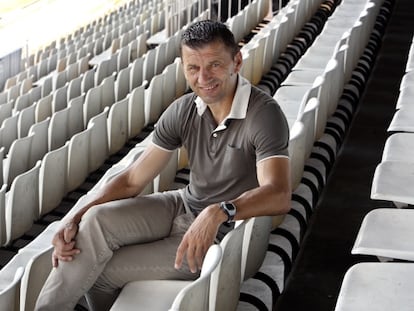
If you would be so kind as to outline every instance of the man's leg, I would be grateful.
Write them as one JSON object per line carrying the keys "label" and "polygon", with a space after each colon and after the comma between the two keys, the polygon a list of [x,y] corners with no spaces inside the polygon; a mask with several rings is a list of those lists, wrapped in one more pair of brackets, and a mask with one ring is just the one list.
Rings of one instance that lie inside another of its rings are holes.
{"label": "man's leg", "polygon": [[191,280],[197,278],[198,274],[191,273],[185,261],[180,270],[175,270],[174,265],[175,257],[178,246],[181,241],[184,234],[194,218],[192,215],[182,214],[175,219],[175,225],[171,236],[161,240],[149,243],[125,246],[114,252],[113,256],[107,264],[104,270],[93,287],[89,291],[86,296],[91,311],[102,311],[109,310],[119,293],[121,288],[128,282],[139,280],[162,279],[180,279]]}
{"label": "man's leg", "polygon": [[84,216],[79,226],[79,231],[76,237],[76,247],[80,249],[81,253],[75,257],[72,262],[59,262],[58,268],[53,268],[42,290],[37,303],[36,310],[72,310],[80,298],[90,289],[104,269],[106,264],[111,258],[114,251],[125,245],[147,243],[159,240],[169,236],[171,232],[173,222],[176,217],[185,212],[179,192],[167,192],[129,199],[110,202],[90,209]]}

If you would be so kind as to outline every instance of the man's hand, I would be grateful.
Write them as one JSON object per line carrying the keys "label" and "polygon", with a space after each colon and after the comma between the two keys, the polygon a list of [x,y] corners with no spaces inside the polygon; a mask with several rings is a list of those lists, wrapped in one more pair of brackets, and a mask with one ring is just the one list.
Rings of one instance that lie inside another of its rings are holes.
{"label": "man's hand", "polygon": [[217,205],[212,205],[203,210],[195,219],[185,234],[177,250],[175,264],[175,268],[179,269],[181,266],[185,255],[191,272],[195,273],[201,269],[204,257],[209,247],[213,244],[220,225],[226,218],[225,214],[220,209]]}
{"label": "man's hand", "polygon": [[75,239],[78,229],[78,225],[74,222],[70,222],[65,225],[65,227],[59,230],[55,235],[51,243],[55,246],[52,256],[52,261],[53,267],[58,267],[59,260],[68,262],[73,260],[75,255],[80,253],[79,249],[75,248],[75,242],[74,237]]}

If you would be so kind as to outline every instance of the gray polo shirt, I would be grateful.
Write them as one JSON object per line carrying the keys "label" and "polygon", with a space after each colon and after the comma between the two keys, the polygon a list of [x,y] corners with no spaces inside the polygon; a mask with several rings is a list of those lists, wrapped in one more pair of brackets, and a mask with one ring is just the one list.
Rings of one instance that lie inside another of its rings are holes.
{"label": "gray polo shirt", "polygon": [[289,133],[287,122],[280,108],[274,99],[250,84],[247,80],[239,75],[238,84],[230,113],[221,124],[217,125],[207,105],[193,93],[185,95],[177,100],[169,106],[160,118],[155,128],[153,139],[153,143],[163,149],[171,151],[183,145],[188,151],[190,174],[190,182],[183,192],[183,196],[188,206],[196,213],[210,204],[217,203],[222,201],[234,199],[244,192],[258,186],[256,171],[256,163],[271,157],[288,157],[288,149]]}

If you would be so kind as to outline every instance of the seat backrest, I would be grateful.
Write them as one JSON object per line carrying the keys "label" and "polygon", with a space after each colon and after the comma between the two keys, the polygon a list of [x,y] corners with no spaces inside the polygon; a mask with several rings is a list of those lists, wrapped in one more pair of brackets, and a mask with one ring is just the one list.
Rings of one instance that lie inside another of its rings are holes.
{"label": "seat backrest", "polygon": [[29,167],[34,166],[37,161],[42,159],[44,155],[48,152],[48,130],[50,121],[50,117],[40,122],[35,123],[30,127],[28,135],[33,135],[33,138],[31,146],[30,156],[29,163]]}
{"label": "seat backrest", "polygon": [[51,211],[58,206],[66,193],[67,170],[68,156],[68,142],[63,146],[45,154],[41,163],[39,174],[39,215],[41,216]]}
{"label": "seat backrest", "polygon": [[196,305],[198,310],[208,310],[209,303],[210,279],[211,275],[218,265],[222,257],[222,248],[218,245],[211,245],[203,261],[200,277],[182,289],[175,298],[169,311],[190,311],[195,310]]}
{"label": "seat backrest", "polygon": [[243,240],[243,246],[241,268],[241,281],[246,280],[254,276],[259,271],[267,252],[272,224],[272,216],[261,216],[259,217],[255,217],[246,222]]}
{"label": "seat backrest", "polygon": [[7,155],[7,158],[2,161],[4,161],[3,172],[4,183],[11,185],[15,178],[20,174],[26,172],[29,168],[29,162],[31,146],[33,138],[33,135],[17,139],[13,142]]}
{"label": "seat backrest", "polygon": [[295,190],[299,185],[301,181],[303,174],[305,162],[306,136],[306,131],[304,125],[301,121],[296,120],[290,130],[289,147],[289,152],[291,171],[291,176],[292,190]]}
{"label": "seat backrest", "polygon": [[20,311],[33,311],[39,294],[52,268],[52,263],[51,258],[53,250],[53,246],[51,244],[50,247],[37,254],[31,258],[25,268],[23,276],[21,280],[20,303]]}
{"label": "seat backrest", "polygon": [[109,108],[107,106],[103,112],[94,117],[90,119],[88,126],[92,128],[90,135],[90,139],[89,162],[90,164],[89,171],[92,172],[98,169],[105,161],[109,155],[108,134],[107,120]]}
{"label": "seat backrest", "polygon": [[148,88],[145,92],[145,124],[155,123],[161,115],[163,107],[163,92],[160,92],[162,89],[164,81],[164,74],[160,74],[153,77],[150,83]]}
{"label": "seat backrest", "polygon": [[222,248],[223,254],[221,262],[219,264],[218,269],[214,271],[211,278],[210,291],[210,301],[209,310],[225,310],[227,311],[236,310],[239,299],[241,278],[241,268],[242,248],[245,225],[249,220],[245,220],[241,224],[225,235],[220,244]]}
{"label": "seat backrest", "polygon": [[69,144],[68,157],[68,171],[67,188],[68,192],[72,191],[78,187],[84,182],[87,177],[89,173],[89,148],[90,136],[91,128],[88,128],[83,131],[74,135],[70,140]]}
{"label": "seat backrest", "polygon": [[21,279],[24,271],[24,267],[19,267],[16,271],[14,278],[11,283],[10,282],[6,288],[0,289],[0,309],[1,311],[5,311],[18,310],[19,308],[19,296]]}
{"label": "seat backrest", "polygon": [[3,184],[0,189],[0,247],[1,247],[5,244],[6,240],[6,220],[5,222],[6,205],[5,197],[6,195],[7,185]]}
{"label": "seat backrest", "polygon": [[147,84],[146,80],[142,85],[135,88],[130,92],[129,100],[128,105],[128,138],[130,139],[135,137],[141,132],[145,125],[145,88]]}
{"label": "seat backrest", "polygon": [[306,135],[306,143],[304,153],[305,161],[310,157],[315,140],[315,128],[316,116],[316,112],[318,108],[319,102],[317,98],[313,97],[314,98],[310,98],[305,107],[304,111],[299,115],[298,120],[302,122],[304,126]]}
{"label": "seat backrest", "polygon": [[38,161],[35,167],[17,176],[11,185],[10,191],[6,193],[6,212],[5,216],[6,224],[6,243],[7,245],[15,239],[21,236],[31,228],[38,213],[39,205],[39,193],[38,188],[40,161]]}
{"label": "seat backrest", "polygon": [[54,150],[64,145],[69,138],[68,131],[68,126],[69,108],[65,108],[65,109],[55,112],[51,117],[49,126],[48,131],[48,137],[49,151]]}
{"label": "seat backrest", "polygon": [[126,98],[113,104],[110,108],[107,121],[108,125],[109,149],[109,153],[113,154],[119,151],[124,145],[128,139],[128,103],[129,99]]}

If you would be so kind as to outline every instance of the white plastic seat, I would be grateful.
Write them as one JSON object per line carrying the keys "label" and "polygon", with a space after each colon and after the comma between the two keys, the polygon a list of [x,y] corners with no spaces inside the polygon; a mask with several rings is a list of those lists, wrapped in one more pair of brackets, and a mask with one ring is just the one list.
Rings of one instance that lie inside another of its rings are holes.
{"label": "white plastic seat", "polygon": [[108,137],[107,117],[109,108],[107,106],[103,112],[94,117],[90,119],[88,127],[92,127],[90,134],[90,139],[89,162],[89,171],[93,172],[103,165],[109,154]]}
{"label": "white plastic seat", "polygon": [[412,186],[414,182],[414,162],[393,161],[389,160],[379,163],[376,167],[372,183],[371,191],[370,195],[371,199],[389,201],[393,202],[398,206],[409,204],[414,204],[414,195],[412,191]]}
{"label": "white plastic seat", "polygon": [[7,185],[3,183],[0,189],[0,246],[1,246],[5,245],[6,241],[7,234],[6,233],[6,223],[5,219],[6,209],[6,195]]}
{"label": "white plastic seat", "polygon": [[99,85],[99,86],[91,88],[86,94],[83,109],[84,123],[85,128],[87,124],[92,117],[98,114],[102,111],[101,108],[102,89],[102,85]]}
{"label": "white plastic seat", "polygon": [[413,289],[414,266],[410,263],[358,263],[351,267],[346,273],[343,281],[341,287],[336,305],[335,311],[385,311],[398,309],[400,311],[411,311],[414,304],[412,293]]}
{"label": "white plastic seat", "polygon": [[130,80],[129,84],[130,90],[140,86],[143,82],[144,81],[143,68],[144,64],[144,60],[141,56],[133,61],[130,74]]}
{"label": "white plastic seat", "polygon": [[382,161],[396,161],[411,162],[414,158],[414,133],[394,133],[388,137],[385,143],[382,157]]}
{"label": "white plastic seat", "polygon": [[67,92],[67,102],[69,103],[71,99],[81,96],[82,92],[81,93],[81,88],[83,77],[83,75],[81,75],[69,81]]}
{"label": "white plastic seat", "polygon": [[118,101],[123,99],[128,95],[129,91],[129,84],[131,68],[129,65],[128,67],[121,69],[118,73],[117,78],[115,82],[115,90],[116,88],[115,95],[115,99]]}
{"label": "white plastic seat", "polygon": [[147,85],[146,80],[142,85],[135,88],[130,92],[129,100],[128,105],[128,138],[130,139],[135,137],[141,132],[145,125],[145,89]]}
{"label": "white plastic seat", "polygon": [[52,108],[52,112],[54,113],[64,109],[67,107],[67,98],[68,88],[68,84],[65,84],[64,86],[58,89],[53,92]]}
{"label": "white plastic seat", "polygon": [[33,137],[31,145],[30,155],[29,162],[29,167],[33,167],[38,160],[42,160],[43,156],[48,152],[48,130],[50,119],[48,118],[40,122],[35,123],[30,127],[28,135]]}
{"label": "white plastic seat", "polygon": [[52,116],[50,120],[48,131],[48,137],[49,151],[54,150],[63,146],[70,137],[68,135],[68,126],[69,108],[65,108],[65,109],[55,112]]}
{"label": "white plastic seat", "polygon": [[4,153],[8,153],[9,149],[14,141],[18,138],[18,129],[17,125],[20,112],[19,112],[15,114],[14,114],[8,118],[5,119],[2,124],[0,129],[1,133],[1,146],[5,147]]}
{"label": "white plastic seat", "polygon": [[103,111],[104,108],[112,106],[113,103],[115,103],[115,81],[116,73],[113,73],[113,74],[103,79],[102,83],[101,84],[101,108],[99,112]]}
{"label": "white plastic seat", "polygon": [[2,124],[4,120],[11,116],[12,116],[12,110],[14,102],[12,101],[8,102],[7,102],[0,104],[0,124]]}
{"label": "white plastic seat", "polygon": [[163,94],[159,91],[162,89],[164,82],[164,75],[160,74],[153,77],[148,87],[145,91],[145,124],[147,125],[153,123],[157,121],[162,112],[163,100]]}
{"label": "white plastic seat", "polygon": [[21,138],[27,136],[30,128],[34,123],[35,125],[35,112],[36,108],[35,104],[25,108],[21,110],[19,115],[18,122],[18,137]]}
{"label": "white plastic seat", "polygon": [[162,87],[163,93],[163,102],[162,109],[163,111],[175,100],[176,96],[176,83],[175,78],[176,76],[177,64],[174,62],[165,67],[165,68],[162,74],[164,75],[163,88]]}
{"label": "white plastic seat", "polygon": [[304,124],[300,121],[296,120],[290,130],[289,147],[289,153],[291,170],[291,174],[292,190],[296,189],[300,183],[302,178],[304,169],[306,152],[306,133],[307,129],[305,129]]}
{"label": "white plastic seat", "polygon": [[12,144],[6,158],[2,160],[3,162],[3,180],[5,184],[11,185],[15,178],[20,174],[26,172],[29,168],[29,164],[31,147],[33,136],[26,136],[26,137],[14,140]]}
{"label": "white plastic seat", "polygon": [[387,130],[389,132],[414,132],[414,106],[410,105],[411,106],[403,106],[398,110],[394,113],[393,117]]}
{"label": "white plastic seat", "polygon": [[154,49],[150,49],[152,50],[148,50],[145,55],[143,55],[144,60],[143,67],[143,79],[146,80],[151,81],[155,74],[155,68],[156,54],[156,50]]}
{"label": "white plastic seat", "polygon": [[67,190],[68,192],[72,191],[81,185],[86,179],[89,173],[89,148],[90,136],[91,128],[88,128],[83,131],[74,135],[70,140],[69,144],[68,157],[68,171]]}
{"label": "white plastic seat", "polygon": [[412,87],[403,87],[405,88],[401,88],[400,91],[397,102],[396,107],[396,109],[400,109],[405,106],[408,106],[413,105],[414,97],[414,88]]}
{"label": "white plastic seat", "polygon": [[6,212],[5,216],[6,224],[6,246],[14,240],[20,237],[31,228],[39,210],[39,175],[40,161],[38,161],[35,167],[17,176],[14,180],[9,191],[6,194]]}
{"label": "white plastic seat", "polygon": [[51,258],[53,250],[53,246],[51,244],[50,247],[40,252],[31,258],[25,268],[23,276],[21,280],[20,299],[20,311],[33,311],[39,294],[52,268],[52,263]]}
{"label": "white plastic seat", "polygon": [[83,113],[85,97],[83,93],[82,95],[77,97],[70,100],[68,104],[68,127],[67,132],[68,138],[69,138],[76,134],[80,132],[85,128],[84,123],[84,118]]}
{"label": "white plastic seat", "polygon": [[67,143],[63,146],[47,153],[46,153],[42,160],[39,173],[39,216],[43,216],[57,207],[67,192],[66,190],[68,161],[68,149],[69,143]]}
{"label": "white plastic seat", "polygon": [[24,267],[19,267],[16,271],[13,278],[7,285],[0,288],[0,310],[2,311],[19,310],[19,296],[21,279],[24,271]]}
{"label": "white plastic seat", "polygon": [[126,98],[117,102],[112,105],[109,111],[107,123],[108,132],[109,140],[108,138],[109,146],[109,154],[113,154],[117,152],[123,148],[128,139],[128,98]]}
{"label": "white plastic seat", "polygon": [[414,220],[414,211],[409,209],[383,208],[379,208],[371,211],[365,216],[361,225],[356,239],[352,249],[352,254],[368,255],[377,256],[379,260],[386,261],[396,259],[414,261],[414,251],[410,237],[414,235],[414,228],[412,224]]}
{"label": "white plastic seat", "polygon": [[52,102],[53,98],[52,94],[50,94],[45,97],[43,97],[37,102],[35,114],[36,120],[36,122],[40,122],[46,119],[52,115]]}

